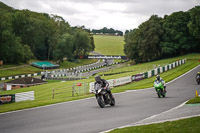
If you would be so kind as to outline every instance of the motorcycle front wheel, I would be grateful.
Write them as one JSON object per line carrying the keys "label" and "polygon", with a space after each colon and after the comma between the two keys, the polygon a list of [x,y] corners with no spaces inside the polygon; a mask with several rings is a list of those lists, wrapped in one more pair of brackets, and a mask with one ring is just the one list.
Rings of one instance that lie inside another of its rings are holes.
{"label": "motorcycle front wheel", "polygon": [[161,98],[161,90],[157,90],[158,99],[159,98]]}
{"label": "motorcycle front wheel", "polygon": [[105,107],[105,103],[102,97],[103,96],[97,96],[97,101],[100,107],[103,108]]}

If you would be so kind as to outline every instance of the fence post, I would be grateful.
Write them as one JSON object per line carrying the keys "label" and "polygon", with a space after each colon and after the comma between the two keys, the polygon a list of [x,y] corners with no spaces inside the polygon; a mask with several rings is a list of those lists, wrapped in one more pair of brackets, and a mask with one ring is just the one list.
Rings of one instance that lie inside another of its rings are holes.
{"label": "fence post", "polygon": [[73,83],[72,90],[72,96],[74,96],[74,85]]}
{"label": "fence post", "polygon": [[80,95],[80,85],[79,88],[79,94],[77,95]]}
{"label": "fence post", "polygon": [[87,92],[86,87],[87,87],[86,83],[84,81],[84,89],[85,95]]}
{"label": "fence post", "polygon": [[53,89],[53,100],[54,98],[54,87]]}

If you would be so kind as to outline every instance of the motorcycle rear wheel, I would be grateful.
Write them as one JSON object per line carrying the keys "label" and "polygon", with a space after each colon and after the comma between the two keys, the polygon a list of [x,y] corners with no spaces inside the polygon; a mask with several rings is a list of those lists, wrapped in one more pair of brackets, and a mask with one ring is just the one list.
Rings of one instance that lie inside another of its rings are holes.
{"label": "motorcycle rear wheel", "polygon": [[111,102],[110,105],[113,106],[115,106],[115,101],[114,96],[113,98],[110,94],[110,98]]}

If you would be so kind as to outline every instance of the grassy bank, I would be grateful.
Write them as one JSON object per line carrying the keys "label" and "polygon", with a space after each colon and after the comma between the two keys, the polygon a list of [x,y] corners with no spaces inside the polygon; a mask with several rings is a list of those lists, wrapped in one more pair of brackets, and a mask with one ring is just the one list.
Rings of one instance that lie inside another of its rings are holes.
{"label": "grassy bank", "polygon": [[123,48],[124,50],[124,37],[122,36],[114,36],[98,35],[94,35],[95,51],[104,55],[124,55]]}
{"label": "grassy bank", "polygon": [[[105,72],[97,73],[100,75],[104,75],[108,74],[124,72],[124,73],[107,76],[104,76],[105,79],[114,79],[119,77],[123,77],[132,75],[149,71],[153,69],[158,66],[164,66],[170,63],[172,63],[178,60],[187,58],[186,64],[175,69],[179,69],[180,70],[175,73],[174,72],[175,70],[173,69],[166,73],[162,73],[161,76],[164,76],[166,81],[172,80],[172,78],[170,78],[174,76],[170,76],[168,75],[173,74],[178,76],[182,73],[186,72],[189,68],[190,69],[199,64],[198,59],[200,58],[200,54],[190,54],[188,55],[177,57],[166,59],[156,61],[152,62],[139,64],[135,65],[129,65],[129,63],[124,65],[124,66],[114,69]],[[149,79],[147,80],[151,82]],[[172,72],[169,74],[167,73]],[[147,82],[145,81],[144,81],[145,83]]]}
{"label": "grassy bank", "polygon": [[[18,89],[16,90],[6,91],[2,91],[1,90],[0,95],[7,94],[13,94],[21,92],[32,91],[36,92],[35,93],[35,100],[33,101],[20,102],[16,103],[1,105],[0,108],[0,112],[4,112],[21,109],[34,107],[51,104],[74,100],[94,96],[93,94],[87,94],[85,95],[72,97],[72,85],[78,82],[85,82],[87,83],[94,82],[94,78],[93,76],[89,78],[91,79],[85,79],[77,81],[57,82],[50,82],[52,83],[42,85],[25,88]],[[187,60],[186,63],[171,70],[167,72],[160,74],[163,79],[167,82],[171,80],[188,71],[198,65],[200,63],[196,59],[197,54],[194,54],[186,56],[189,58],[193,60]],[[138,82],[134,82],[127,85],[122,86],[114,88],[111,90],[115,93],[120,92],[127,90],[139,89],[148,88],[153,86],[153,82],[156,78],[154,77],[148,79],[142,80]],[[55,99],[51,98],[53,97],[53,88],[57,89],[58,88],[65,88],[64,90],[69,92],[70,93],[65,93],[58,95],[56,95]],[[122,77],[126,76],[126,73],[121,73],[123,74],[118,74],[109,76],[105,76],[101,78],[109,79],[113,79]],[[140,64],[132,66],[133,71],[136,72],[135,70],[139,67],[145,69],[144,72],[146,67],[145,66],[149,64],[147,63],[143,63],[145,64]],[[173,59],[166,59],[160,62],[171,63],[173,62],[175,58],[171,58]],[[150,62],[156,65],[160,64],[159,60],[158,62]],[[130,72],[128,76],[132,76]],[[200,57],[199,53],[197,57]],[[141,67],[141,65],[144,65],[144,67]],[[183,57],[179,58],[180,59]]]}
{"label": "grassy bank", "polygon": [[180,120],[171,122],[166,122],[157,124],[153,124],[140,126],[131,127],[120,129],[116,129],[110,132],[111,133],[144,133],[198,133],[200,131],[199,120],[200,122],[200,117],[195,117],[193,118],[184,119]]}
{"label": "grassy bank", "polygon": [[187,102],[186,104],[200,104],[200,97],[196,97],[192,99]]}

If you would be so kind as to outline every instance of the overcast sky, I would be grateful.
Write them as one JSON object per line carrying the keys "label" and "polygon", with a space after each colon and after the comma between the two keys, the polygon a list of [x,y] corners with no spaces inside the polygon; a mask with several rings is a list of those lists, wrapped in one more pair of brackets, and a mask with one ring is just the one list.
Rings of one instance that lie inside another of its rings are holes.
{"label": "overcast sky", "polygon": [[71,26],[80,26],[84,25],[86,28],[95,29],[100,29],[104,27],[110,28],[114,28],[115,30],[119,30],[123,31],[136,28],[143,22],[149,19],[151,15],[157,15],[162,18],[165,15],[169,15],[174,12],[181,11],[187,11],[195,6],[200,5],[200,0],[0,0],[6,4],[16,9],[27,9],[33,11],[46,13],[51,14],[56,14],[63,17]]}

